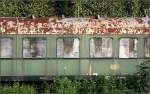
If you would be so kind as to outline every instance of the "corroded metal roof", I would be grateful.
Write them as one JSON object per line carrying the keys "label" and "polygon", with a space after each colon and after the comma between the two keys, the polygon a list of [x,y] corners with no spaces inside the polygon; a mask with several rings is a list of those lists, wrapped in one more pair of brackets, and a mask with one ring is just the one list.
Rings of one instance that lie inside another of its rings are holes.
{"label": "corroded metal roof", "polygon": [[147,17],[137,18],[139,17],[133,18],[102,18],[98,19],[84,18],[66,18],[62,19],[56,18],[37,18],[33,19],[27,18],[11,18],[1,17],[0,20],[0,30],[1,34],[71,34],[69,35],[74,34],[149,34],[150,30],[149,29],[149,23],[148,23],[150,19]]}

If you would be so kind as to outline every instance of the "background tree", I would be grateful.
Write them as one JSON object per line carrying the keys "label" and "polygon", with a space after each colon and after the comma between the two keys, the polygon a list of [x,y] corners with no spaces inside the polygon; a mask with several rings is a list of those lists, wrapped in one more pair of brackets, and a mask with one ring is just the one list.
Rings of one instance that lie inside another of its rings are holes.
{"label": "background tree", "polygon": [[0,1],[0,16],[10,17],[11,15],[11,17],[18,16],[16,17],[20,16],[20,14],[18,10],[18,0],[14,1],[10,0],[3,0],[5,1]]}
{"label": "background tree", "polygon": [[87,4],[89,3],[88,0],[77,0],[73,3],[75,3],[74,6],[74,16],[77,17],[82,17],[91,16],[93,14],[92,11],[93,10],[89,10],[91,9],[87,7],[91,7]]}
{"label": "background tree", "polygon": [[50,0],[41,0],[43,1],[39,0],[30,0],[32,1],[28,0],[30,1],[26,0],[28,1],[23,1],[24,3],[24,8],[25,14],[23,15],[28,16],[33,15],[39,17],[47,17],[55,15],[54,14],[54,7],[53,9],[52,4],[52,3],[48,1]]}
{"label": "background tree", "polygon": [[129,17],[133,16],[131,17],[140,16],[144,16],[148,15],[148,14],[150,11],[150,1],[148,0],[76,0],[74,6],[75,7],[74,16],[81,17],[91,16],[96,17],[98,15],[100,15],[102,17]]}
{"label": "background tree", "polygon": [[70,1],[63,1],[59,0],[54,2],[53,1],[53,6],[55,10],[55,15],[60,16],[65,15],[66,17],[71,16],[75,16],[73,15],[74,7],[74,3],[73,2],[69,0]]}
{"label": "background tree", "polygon": [[9,17],[27,17],[33,15],[34,15],[38,17],[44,16],[42,17],[59,16],[60,16],[64,14],[67,17],[95,17],[98,15],[100,15],[102,17],[133,17],[138,16],[136,17],[150,15],[150,0],[63,0],[65,1],[61,0],[1,0],[0,3],[0,16]]}
{"label": "background tree", "polygon": [[52,3],[48,0],[41,0],[43,1],[39,0],[3,0],[1,1],[0,2],[0,16],[9,17],[27,17],[31,15],[34,15],[38,17],[40,16],[47,17],[55,15],[54,12],[54,8],[52,7]]}

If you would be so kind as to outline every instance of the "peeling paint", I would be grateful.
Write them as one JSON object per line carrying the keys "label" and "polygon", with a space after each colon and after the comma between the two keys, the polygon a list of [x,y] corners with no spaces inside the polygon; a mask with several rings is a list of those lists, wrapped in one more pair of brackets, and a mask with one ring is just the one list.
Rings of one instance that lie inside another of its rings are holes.
{"label": "peeling paint", "polygon": [[84,18],[66,18],[62,19],[56,18],[37,18],[33,19],[25,18],[11,18],[1,17],[0,20],[0,30],[1,34],[71,34],[94,34],[149,34],[150,30],[149,29],[149,25],[148,21],[150,20],[146,17],[138,18],[102,18],[98,19]]}

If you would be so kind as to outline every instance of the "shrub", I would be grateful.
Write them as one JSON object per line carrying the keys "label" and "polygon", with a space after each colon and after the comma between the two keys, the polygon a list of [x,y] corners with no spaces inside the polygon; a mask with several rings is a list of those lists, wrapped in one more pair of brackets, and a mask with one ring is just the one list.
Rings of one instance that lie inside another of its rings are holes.
{"label": "shrub", "polygon": [[105,79],[104,81],[104,76],[99,76],[101,77],[97,77],[95,82],[96,86],[96,92],[99,93],[103,93],[104,92],[103,88],[104,89],[103,87],[105,82],[104,83]]}
{"label": "shrub", "polygon": [[76,94],[78,90],[79,83],[75,81],[76,82],[73,82],[66,77],[61,78],[56,79],[56,81],[50,86],[51,88],[52,93],[63,94]]}
{"label": "shrub", "polygon": [[80,93],[92,94],[96,92],[96,86],[95,81],[91,80],[84,79],[81,83]]}
{"label": "shrub", "polygon": [[111,76],[106,76],[106,80],[105,78],[103,89],[104,87],[103,91],[104,89],[104,93],[109,94],[120,94],[129,92],[128,88],[126,87],[126,83],[121,79],[117,77],[119,76],[113,75]]}
{"label": "shrub", "polygon": [[144,61],[137,66],[137,73],[136,73],[138,76],[138,81],[137,79],[138,87],[138,92],[146,92],[144,93],[148,92],[148,91],[150,87],[150,60],[146,60]]}
{"label": "shrub", "polygon": [[44,81],[40,82],[35,82],[37,83],[32,85],[36,88],[36,89],[38,93],[43,94],[44,93],[45,94],[49,94],[50,92],[50,86],[49,81]]}
{"label": "shrub", "polygon": [[36,94],[36,89],[35,91],[34,87],[27,85],[24,84],[20,85],[19,82],[15,82],[15,84],[14,82],[12,86],[8,85],[4,85],[3,89],[3,93],[6,94],[12,94],[10,93],[17,94]]}

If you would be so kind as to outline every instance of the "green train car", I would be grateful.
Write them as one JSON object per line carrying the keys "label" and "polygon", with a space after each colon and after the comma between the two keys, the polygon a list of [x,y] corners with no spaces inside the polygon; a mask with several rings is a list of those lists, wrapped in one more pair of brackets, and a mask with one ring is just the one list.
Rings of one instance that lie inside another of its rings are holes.
{"label": "green train car", "polygon": [[136,66],[141,62],[146,59],[150,59],[150,36],[149,17],[145,17],[141,18],[138,17],[134,18],[101,18],[97,19],[87,18],[63,18],[65,19],[57,18],[36,18],[32,19],[28,18],[11,18],[1,17],[0,20],[0,76],[1,80],[12,80],[39,79],[50,79],[51,77],[62,76],[78,76],[97,75],[95,76],[103,75],[107,75],[113,71],[117,74],[122,75],[133,75],[136,71]]}

